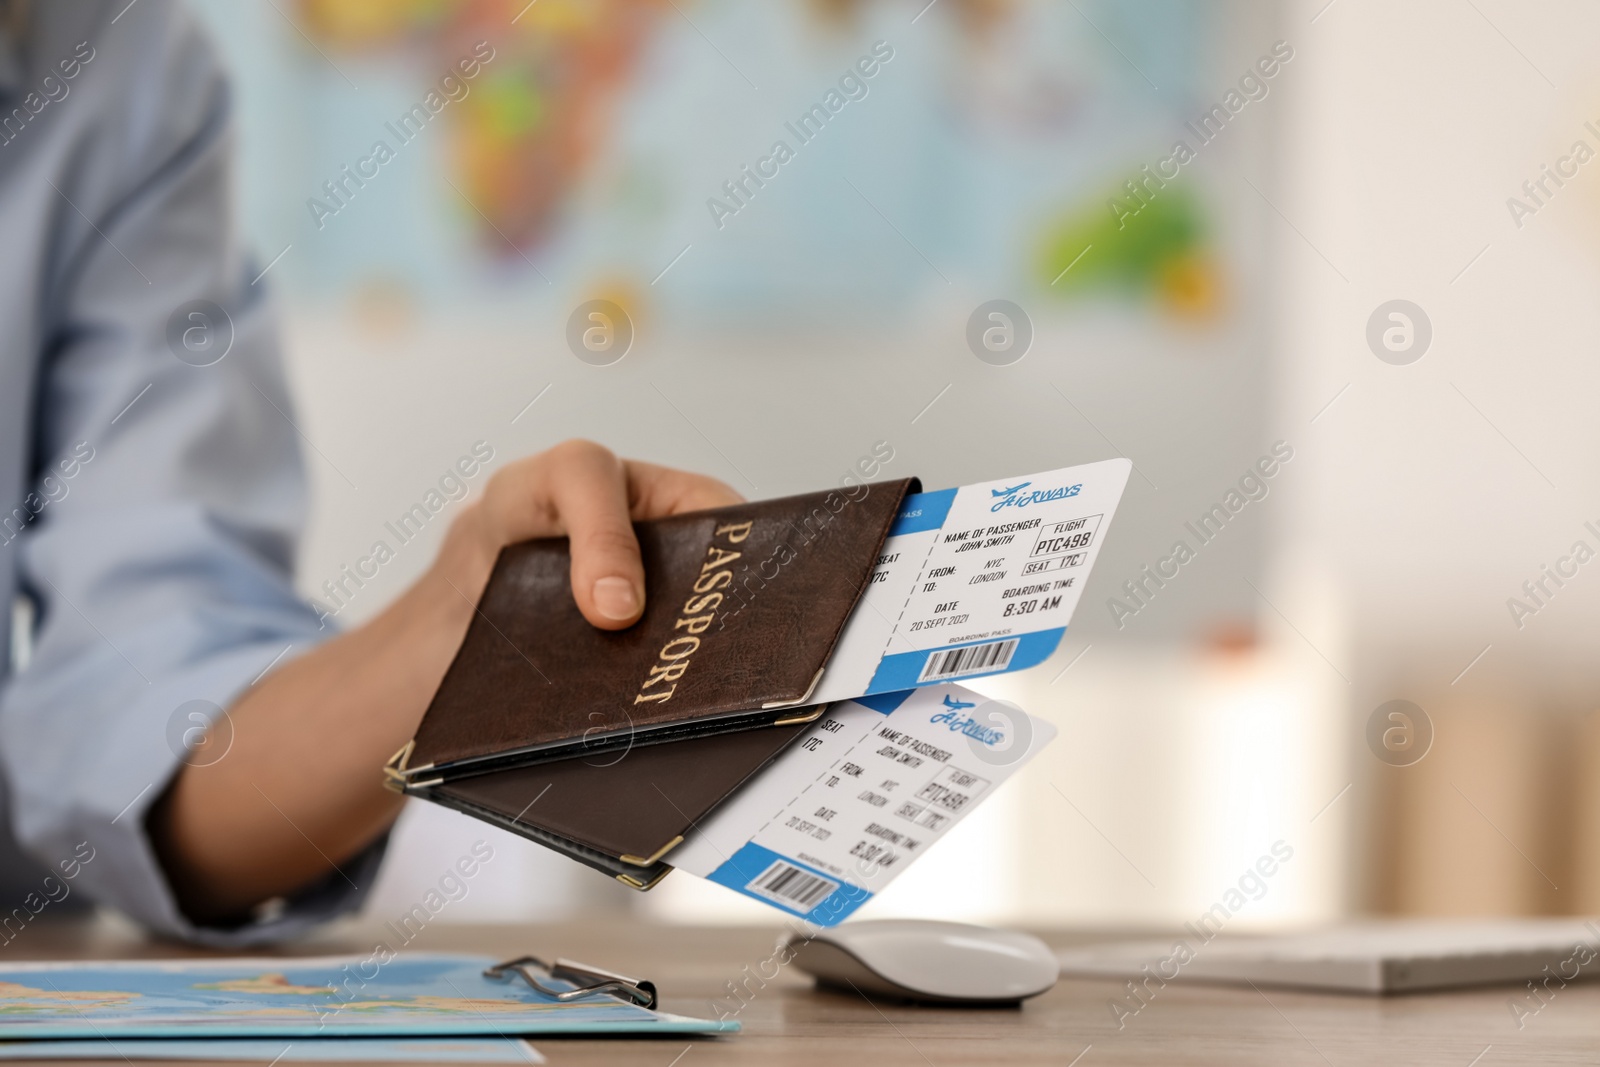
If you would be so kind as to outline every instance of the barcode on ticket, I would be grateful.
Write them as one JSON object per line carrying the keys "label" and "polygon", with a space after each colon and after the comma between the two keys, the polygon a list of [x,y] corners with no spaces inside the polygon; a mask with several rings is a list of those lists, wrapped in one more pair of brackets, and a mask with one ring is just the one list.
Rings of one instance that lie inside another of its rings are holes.
{"label": "barcode on ticket", "polygon": [[995,642],[933,652],[929,656],[918,679],[919,683],[944,680],[975,673],[1004,670],[1009,664],[1019,644],[1019,639],[1012,638]]}
{"label": "barcode on ticket", "polygon": [[801,912],[809,912],[838,887],[838,883],[811,873],[779,859],[744,887],[749,891]]}

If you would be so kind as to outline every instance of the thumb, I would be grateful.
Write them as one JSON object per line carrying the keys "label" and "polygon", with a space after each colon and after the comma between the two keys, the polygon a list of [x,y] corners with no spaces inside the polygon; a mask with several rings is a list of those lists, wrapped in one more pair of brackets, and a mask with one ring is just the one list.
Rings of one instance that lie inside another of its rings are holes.
{"label": "thumb", "polygon": [[590,623],[605,630],[623,629],[639,619],[644,607],[644,575],[639,546],[630,521],[626,475],[623,464],[607,449],[586,443],[582,446],[565,448],[562,462],[554,465],[550,487],[552,502],[570,539],[572,593],[581,612]]}

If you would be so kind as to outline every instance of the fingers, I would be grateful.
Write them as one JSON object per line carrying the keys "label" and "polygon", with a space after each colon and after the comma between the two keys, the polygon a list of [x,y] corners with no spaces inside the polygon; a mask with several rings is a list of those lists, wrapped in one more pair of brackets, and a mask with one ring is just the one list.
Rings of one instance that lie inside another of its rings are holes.
{"label": "fingers", "polygon": [[713,478],[637,461],[624,461],[594,442],[574,440],[508,466],[492,478],[483,499],[485,550],[490,561],[503,545],[531,538],[566,534],[571,544],[571,591],[581,612],[591,624],[607,630],[622,629],[638,620],[644,609],[644,573],[632,521],[739,503],[743,498],[729,486]]}
{"label": "fingers", "polygon": [[488,514],[486,532],[496,552],[503,545],[530,538],[567,534],[571,548],[571,582],[574,599],[588,622],[602,629],[622,629],[638,619],[644,607],[643,567],[630,519],[627,475],[622,463],[610,451],[590,441],[568,441],[532,458],[508,466],[492,480],[484,501]]}
{"label": "fingers", "polygon": [[624,465],[627,474],[630,502],[630,512],[635,519],[645,519],[741,503],[744,498],[725,483],[710,477],[635,460],[625,460]]}
{"label": "fingers", "polygon": [[627,476],[623,464],[605,448],[586,442],[572,442],[552,450],[548,485],[549,497],[568,535],[571,548],[571,581],[574,598],[585,617],[594,625],[603,629],[621,629],[638,620],[644,608],[644,574],[639,548],[631,526]]}

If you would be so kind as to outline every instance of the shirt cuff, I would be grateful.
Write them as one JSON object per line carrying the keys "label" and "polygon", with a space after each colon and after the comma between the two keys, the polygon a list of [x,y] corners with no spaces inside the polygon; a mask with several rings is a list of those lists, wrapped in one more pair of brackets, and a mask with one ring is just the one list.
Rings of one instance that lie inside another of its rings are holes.
{"label": "shirt cuff", "polygon": [[[152,932],[212,947],[239,947],[287,939],[359,906],[375,881],[387,841],[387,833],[318,882],[284,901],[284,906],[258,909],[258,919],[227,927],[194,924],[181,910],[145,827],[149,810],[185,763],[226,760],[227,750],[208,750],[212,745],[232,746],[232,728],[226,721],[208,734],[204,747],[194,748],[205,727],[269,670],[315,641],[280,638],[274,642],[237,645],[163,673],[108,725],[108,735],[82,747],[86,762],[65,789],[67,809],[57,811],[43,834],[26,834],[33,852],[48,863],[76,855],[81,864],[76,886],[99,903],[117,908]],[[93,850],[92,859],[82,863],[82,844]]]}

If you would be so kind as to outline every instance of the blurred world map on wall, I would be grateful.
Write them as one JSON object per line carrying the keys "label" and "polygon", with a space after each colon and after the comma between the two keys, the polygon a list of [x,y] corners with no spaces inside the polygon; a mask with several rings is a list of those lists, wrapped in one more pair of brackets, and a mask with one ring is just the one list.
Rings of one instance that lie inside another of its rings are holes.
{"label": "blurred world map on wall", "polygon": [[[328,296],[378,282],[417,296],[493,287],[509,293],[585,289],[634,296],[650,291],[679,311],[723,321],[780,310],[907,308],[936,285],[1073,298],[1107,294],[1192,318],[1213,314],[1221,287],[1213,243],[1217,221],[1191,180],[1136,219],[1138,239],[1125,240],[1105,203],[1196,106],[1209,20],[1203,4],[1170,0],[770,0],[302,0],[293,7],[199,0],[251,94],[272,99],[272,119],[247,125],[257,171],[252,230],[265,259],[282,247],[316,243],[316,256],[285,257],[285,276],[305,290]],[[395,149],[379,171],[368,150],[381,139]],[[432,95],[437,118],[403,121]],[[493,56],[463,74],[483,41]]]}

